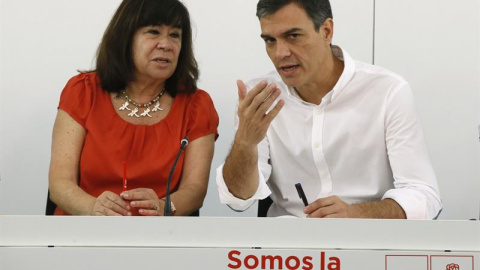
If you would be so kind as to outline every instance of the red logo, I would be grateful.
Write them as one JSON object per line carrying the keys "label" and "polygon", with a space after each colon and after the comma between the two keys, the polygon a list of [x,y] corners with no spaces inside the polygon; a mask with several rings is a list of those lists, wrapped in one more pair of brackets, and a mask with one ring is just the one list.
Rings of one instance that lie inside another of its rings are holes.
{"label": "red logo", "polygon": [[448,264],[446,267],[446,270],[460,270],[460,268],[458,264],[450,263],[452,264]]}

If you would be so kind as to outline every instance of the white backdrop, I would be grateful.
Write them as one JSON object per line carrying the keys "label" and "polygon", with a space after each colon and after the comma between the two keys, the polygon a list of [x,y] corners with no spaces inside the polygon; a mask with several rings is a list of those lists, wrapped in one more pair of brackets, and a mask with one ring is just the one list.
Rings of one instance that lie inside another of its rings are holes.
{"label": "white backdrop", "polygon": [[375,63],[389,68],[403,75],[413,88],[431,156],[439,180],[444,206],[444,217],[459,219],[470,217],[478,217],[478,208],[480,197],[479,154],[479,72],[479,54],[480,0],[465,0],[454,2],[447,0],[391,0],[389,1],[377,1]]}
{"label": "white backdrop", "polygon": [[[1,27],[0,106],[1,117],[0,134],[0,212],[7,214],[43,214],[47,190],[52,128],[60,93],[68,79],[80,70],[93,68],[95,52],[104,30],[120,0],[93,0],[73,1],[51,0],[42,1],[28,0],[0,0]],[[195,51],[201,73],[199,87],[210,93],[220,117],[219,133],[212,167],[208,195],[200,213],[211,216],[256,216],[256,206],[243,213],[236,213],[219,203],[215,182],[215,168],[223,162],[229,150],[234,134],[232,129],[235,104],[237,99],[235,81],[239,79],[247,80],[265,73],[274,68],[265,53],[255,12],[257,0],[183,0],[190,11],[193,23]],[[445,105],[451,103],[452,95],[439,95],[432,99],[427,98],[435,92],[427,83],[426,88],[420,87],[423,81],[440,80],[441,76],[461,74],[462,70],[449,69],[446,75],[444,69],[435,74],[428,74],[420,79],[418,85],[413,84],[425,129],[430,153],[434,153],[432,160],[439,177],[444,203],[448,206],[441,218],[478,218],[479,202],[478,140],[471,141],[471,135],[478,137],[478,133],[458,129],[442,130],[446,134],[438,134],[437,129],[443,124]],[[415,31],[414,25],[405,29],[399,21],[409,17],[409,9],[401,19],[389,15],[397,14],[394,5],[387,6],[384,1],[377,0],[377,9],[374,0],[332,0],[336,30],[334,42],[347,50],[354,58],[371,63],[379,56],[382,64],[400,73],[408,73],[407,79],[417,81],[413,75],[419,63],[404,61],[414,50],[407,51],[407,55],[391,54],[388,49],[393,45],[390,36],[398,37],[397,42],[406,42],[404,30]],[[467,0],[465,5],[459,5],[458,13],[447,15],[466,18],[463,27],[469,29],[451,39],[453,47],[455,38],[471,44],[468,54],[476,57],[477,61],[470,61],[466,67],[474,73],[468,87],[455,89],[459,94],[470,93],[468,107],[463,111],[463,99],[458,101],[456,108],[464,113],[455,118],[460,125],[468,114],[465,125],[478,125],[479,100],[478,67],[480,60],[478,42],[480,32],[478,28],[479,0]],[[428,47],[433,42],[441,42],[442,33],[432,33],[439,38],[430,40],[419,32],[413,37]],[[444,21],[442,16],[419,12],[419,19],[432,19],[432,24]],[[453,65],[458,61],[453,56],[438,62],[425,63],[426,66]],[[452,152],[458,140],[462,141],[464,148],[474,149],[467,153]],[[468,160],[449,167],[450,161],[461,158]],[[457,187],[461,187],[461,192],[453,191]],[[459,176],[452,182],[451,175]],[[430,9],[427,5],[420,9]],[[448,149],[444,144],[452,144]],[[443,48],[441,43],[436,47]]]}

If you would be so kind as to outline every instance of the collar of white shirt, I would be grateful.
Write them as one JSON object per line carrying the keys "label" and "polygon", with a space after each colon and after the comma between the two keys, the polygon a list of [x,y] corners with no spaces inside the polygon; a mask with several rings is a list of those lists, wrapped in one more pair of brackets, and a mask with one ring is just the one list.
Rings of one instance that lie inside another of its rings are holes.
{"label": "collar of white shirt", "polygon": [[[332,44],[332,52],[339,60],[344,61],[344,69],[339,79],[332,90],[322,99],[322,103],[327,102],[333,101],[342,91],[348,83],[353,77],[355,69],[355,61],[351,58],[349,54],[338,46]],[[306,105],[317,106],[316,104],[309,103],[301,99],[296,90],[292,87],[287,87],[287,93],[289,98],[296,101]]]}

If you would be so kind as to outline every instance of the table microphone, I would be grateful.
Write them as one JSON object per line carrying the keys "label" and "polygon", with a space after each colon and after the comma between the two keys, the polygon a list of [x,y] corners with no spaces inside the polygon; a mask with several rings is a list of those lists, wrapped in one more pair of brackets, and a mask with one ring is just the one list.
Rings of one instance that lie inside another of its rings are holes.
{"label": "table microphone", "polygon": [[171,202],[170,195],[170,189],[171,179],[177,163],[179,158],[181,154],[188,144],[189,140],[188,136],[185,136],[181,141],[181,145],[178,153],[175,160],[170,172],[169,175],[167,182],[167,187],[165,199],[164,212],[164,216],[172,216]]}

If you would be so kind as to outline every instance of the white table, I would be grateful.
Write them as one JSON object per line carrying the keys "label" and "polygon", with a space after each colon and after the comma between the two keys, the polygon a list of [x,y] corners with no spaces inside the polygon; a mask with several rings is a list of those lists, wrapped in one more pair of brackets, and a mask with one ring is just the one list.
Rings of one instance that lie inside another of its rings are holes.
{"label": "white table", "polygon": [[144,270],[157,269],[303,269],[329,270],[333,269],[414,270],[469,270],[479,266],[480,250],[480,221],[418,221],[394,220],[326,219],[269,218],[165,217],[70,217],[38,216],[0,216],[0,270],[47,269],[140,269]]}

